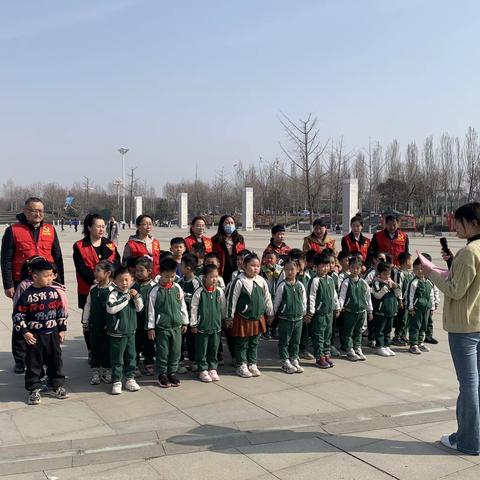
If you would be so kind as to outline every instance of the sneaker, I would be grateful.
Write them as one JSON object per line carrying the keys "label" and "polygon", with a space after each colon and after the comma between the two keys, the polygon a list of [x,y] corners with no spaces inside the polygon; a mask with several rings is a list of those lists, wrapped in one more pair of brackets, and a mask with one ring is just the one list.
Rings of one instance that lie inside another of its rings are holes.
{"label": "sneaker", "polygon": [[177,376],[176,377],[176,373],[172,373],[167,375],[169,380],[172,387],[177,387],[181,385],[181,383]]}
{"label": "sneaker", "polygon": [[423,343],[422,343],[419,345],[419,349],[423,352],[430,352],[430,348]]}
{"label": "sneaker", "polygon": [[41,389],[40,387],[41,392],[47,392],[52,388],[50,379],[46,376],[40,380],[41,382]]}
{"label": "sneaker", "polygon": [[390,355],[388,351],[385,347],[380,347],[375,350],[375,352],[376,354],[383,357],[389,357]]}
{"label": "sneaker", "polygon": [[160,376],[159,374],[158,380],[159,386],[162,388],[168,388],[172,385],[171,384],[167,375],[165,374],[161,374]]}
{"label": "sneaker", "polygon": [[340,356],[340,351],[333,345],[331,345],[330,348],[330,352],[331,356],[338,357]]}
{"label": "sneaker", "polygon": [[69,398],[69,394],[63,386],[58,386],[54,391],[54,396],[58,399],[65,399]]}
{"label": "sneaker", "polygon": [[212,381],[212,379],[207,370],[204,370],[200,372],[199,377],[200,381],[207,383],[211,383]]}
{"label": "sneaker", "polygon": [[141,389],[140,388],[140,387],[134,378],[129,378],[128,380],[127,378],[125,385],[125,389],[131,392],[135,392]]}
{"label": "sneaker", "polygon": [[137,378],[142,377],[142,373],[139,367],[137,366],[134,371],[134,378]]}
{"label": "sneaker", "polygon": [[388,352],[390,356],[396,356],[396,353],[389,347],[385,347]]}
{"label": "sneaker", "polygon": [[359,360],[361,360],[360,359],[353,349],[354,348],[351,348],[346,351],[346,356],[349,361],[351,361],[355,362]]}
{"label": "sneaker", "polygon": [[258,368],[256,364],[250,364],[249,363],[248,368],[251,373],[253,377],[257,377],[261,376],[261,373]]}
{"label": "sneaker", "polygon": [[193,361],[190,365],[190,368],[191,372],[198,372],[199,370],[198,365],[194,362]]}
{"label": "sneaker", "polygon": [[425,343],[434,344],[438,344],[439,342],[438,340],[433,337],[426,337],[424,341]]}
{"label": "sneaker", "polygon": [[331,366],[329,367],[334,367],[335,365],[335,364],[331,359],[330,355],[325,355],[325,361]]}
{"label": "sneaker", "polygon": [[212,370],[208,371],[208,375],[209,374],[212,381],[214,382],[218,382],[220,379],[220,378],[216,370]]}
{"label": "sneaker", "polygon": [[149,365],[145,365],[145,375],[148,376],[153,376],[154,374],[154,366],[150,364]]}
{"label": "sneaker", "polygon": [[114,395],[118,395],[122,393],[122,383],[120,382],[114,382],[112,386],[112,389],[111,394]]}
{"label": "sneaker", "polygon": [[406,347],[409,343],[409,339],[406,337],[401,337],[401,339],[405,344]]}
{"label": "sneaker", "polygon": [[296,373],[304,373],[304,369],[299,363],[299,362],[298,358],[294,359],[291,359],[290,361],[292,365],[296,368]]}
{"label": "sneaker", "polygon": [[391,345],[400,346],[406,346],[407,344],[405,340],[405,339],[398,337],[394,337],[391,342],[393,344]]}
{"label": "sneaker", "polygon": [[296,373],[297,369],[295,366],[293,366],[291,362],[288,359],[281,362],[281,368],[285,373],[290,374]]}
{"label": "sneaker", "polygon": [[15,374],[23,374],[25,371],[25,366],[24,362],[20,361],[16,361],[18,362],[15,362],[14,371]]}
{"label": "sneaker", "polygon": [[362,350],[361,347],[356,347],[354,350],[355,354],[359,357],[359,361],[365,361],[367,359],[365,355],[364,355]]}
{"label": "sneaker", "polygon": [[315,358],[310,352],[306,351],[301,351],[303,352],[299,352],[299,356],[301,359],[308,360],[314,360]]}
{"label": "sneaker", "polygon": [[182,374],[182,375],[187,373],[188,370],[187,369],[184,365],[179,365],[179,366],[176,373],[178,374]]}
{"label": "sneaker", "polygon": [[249,370],[246,364],[242,364],[237,367],[236,372],[237,375],[243,378],[249,378],[253,376],[251,372]]}
{"label": "sneaker", "polygon": [[319,368],[324,369],[326,369],[331,368],[330,364],[326,361],[325,356],[321,356],[316,360],[316,364]]}
{"label": "sneaker", "polygon": [[450,434],[445,434],[441,436],[440,443],[448,448],[455,450],[457,450],[457,444],[454,440],[453,443],[450,439]]}
{"label": "sneaker", "polygon": [[374,349],[372,348],[376,348],[376,341],[374,340],[369,340],[367,345],[369,346],[367,347]]}
{"label": "sneaker", "polygon": [[41,400],[40,389],[35,389],[31,391],[30,391],[28,396],[28,400],[27,401],[28,405],[37,405],[41,403]]}
{"label": "sneaker", "polygon": [[409,347],[409,352],[413,354],[417,354],[417,355],[422,353],[422,352],[417,345],[413,345]]}
{"label": "sneaker", "polygon": [[262,334],[262,338],[265,340],[271,340],[272,337],[271,336],[270,332],[265,332],[267,333]]}
{"label": "sneaker", "polygon": [[108,384],[112,383],[111,369],[104,369],[104,370],[101,376],[101,380],[106,384]]}
{"label": "sneaker", "polygon": [[90,382],[91,385],[99,385],[101,381],[99,371],[98,369],[93,369],[92,374],[92,376]]}

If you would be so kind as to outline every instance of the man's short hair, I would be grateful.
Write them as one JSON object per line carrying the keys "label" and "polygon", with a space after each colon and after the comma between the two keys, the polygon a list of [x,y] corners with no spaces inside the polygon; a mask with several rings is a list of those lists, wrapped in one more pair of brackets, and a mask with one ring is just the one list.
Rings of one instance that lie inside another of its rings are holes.
{"label": "man's short hair", "polygon": [[32,197],[27,198],[24,205],[27,206],[31,203],[42,203],[43,205],[43,201],[40,198],[32,196]]}

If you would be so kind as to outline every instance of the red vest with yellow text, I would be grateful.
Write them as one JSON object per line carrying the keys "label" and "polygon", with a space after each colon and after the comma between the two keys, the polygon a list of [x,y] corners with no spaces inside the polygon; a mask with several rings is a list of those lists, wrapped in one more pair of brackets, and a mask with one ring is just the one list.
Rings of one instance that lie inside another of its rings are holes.
{"label": "red vest with yellow text", "polygon": [[22,281],[22,268],[26,261],[33,256],[38,255],[42,256],[48,261],[53,263],[52,248],[54,243],[55,233],[54,227],[50,224],[44,223],[39,227],[38,243],[34,240],[33,234],[29,226],[22,223],[18,223],[11,226],[14,245],[14,254],[12,262],[12,276],[15,283]]}
{"label": "red vest with yellow text", "polygon": [[367,253],[371,242],[369,238],[365,237],[365,239],[364,243],[360,245],[357,241],[352,241],[350,234],[347,235],[342,238],[345,242],[347,246],[348,250],[349,253],[358,252],[362,255],[363,260],[365,261],[367,257]]}
{"label": "red vest with yellow text", "polygon": [[405,252],[408,236],[404,233],[397,229],[397,234],[392,240],[390,237],[384,230],[374,233],[378,248],[378,252],[382,252],[389,253],[392,257],[393,263],[398,266],[398,255],[403,252]]}
{"label": "red vest with yellow text", "polygon": [[[210,238],[206,236],[202,236],[202,242],[204,246],[206,255],[207,254],[213,252],[213,247],[212,242]],[[196,238],[194,235],[190,235],[184,239],[186,245],[186,249],[190,254],[192,248],[195,243],[198,243]]]}
{"label": "red vest with yellow text", "polygon": [[[84,245],[84,240],[82,239],[75,244],[83,260],[86,267],[93,272],[96,266],[100,260],[94,248],[91,244]],[[77,289],[79,295],[88,295],[89,292],[92,285],[87,283],[78,273],[76,273],[77,283]],[[109,242],[105,245],[112,251],[108,258],[103,258],[114,264],[116,257],[116,253],[117,251],[115,245],[111,242]]]}
{"label": "red vest with yellow text", "polygon": [[152,253],[149,252],[144,242],[130,239],[127,243],[132,257],[140,257],[147,256],[151,258],[153,262],[152,278],[155,278],[160,272],[160,242],[156,239],[152,239]]}
{"label": "red vest with yellow text", "polygon": [[332,240],[328,241],[322,245],[316,242],[308,240],[309,245],[310,249],[315,251],[318,253],[320,253],[327,248],[332,249],[330,250],[336,251],[335,246],[335,239],[330,239]]}

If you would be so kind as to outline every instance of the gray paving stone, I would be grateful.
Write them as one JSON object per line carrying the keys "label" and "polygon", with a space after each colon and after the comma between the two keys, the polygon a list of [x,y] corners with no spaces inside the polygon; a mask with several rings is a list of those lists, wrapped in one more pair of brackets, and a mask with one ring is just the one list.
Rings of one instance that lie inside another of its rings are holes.
{"label": "gray paving stone", "polygon": [[0,433],[1,431],[0,439],[0,446],[11,444],[19,443],[23,443],[23,438],[15,423],[14,422],[10,413],[2,412],[4,413],[0,413]]}

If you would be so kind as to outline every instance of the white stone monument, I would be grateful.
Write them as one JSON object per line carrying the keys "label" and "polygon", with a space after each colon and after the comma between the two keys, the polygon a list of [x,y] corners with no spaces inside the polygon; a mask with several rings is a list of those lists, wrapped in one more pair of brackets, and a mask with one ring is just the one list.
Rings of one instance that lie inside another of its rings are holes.
{"label": "white stone monument", "polygon": [[188,193],[183,192],[178,194],[178,227],[182,229],[188,229]]}
{"label": "white stone monument", "polygon": [[134,202],[135,208],[135,218],[138,218],[138,216],[143,214],[143,201],[142,196],[135,196],[134,198],[135,200],[135,204]]}
{"label": "white stone monument", "polygon": [[253,187],[246,187],[242,189],[242,229],[245,231],[251,231],[254,229],[253,218]]}
{"label": "white stone monument", "polygon": [[350,230],[350,219],[358,213],[358,178],[349,178],[343,180],[343,210],[342,233],[347,234]]}

